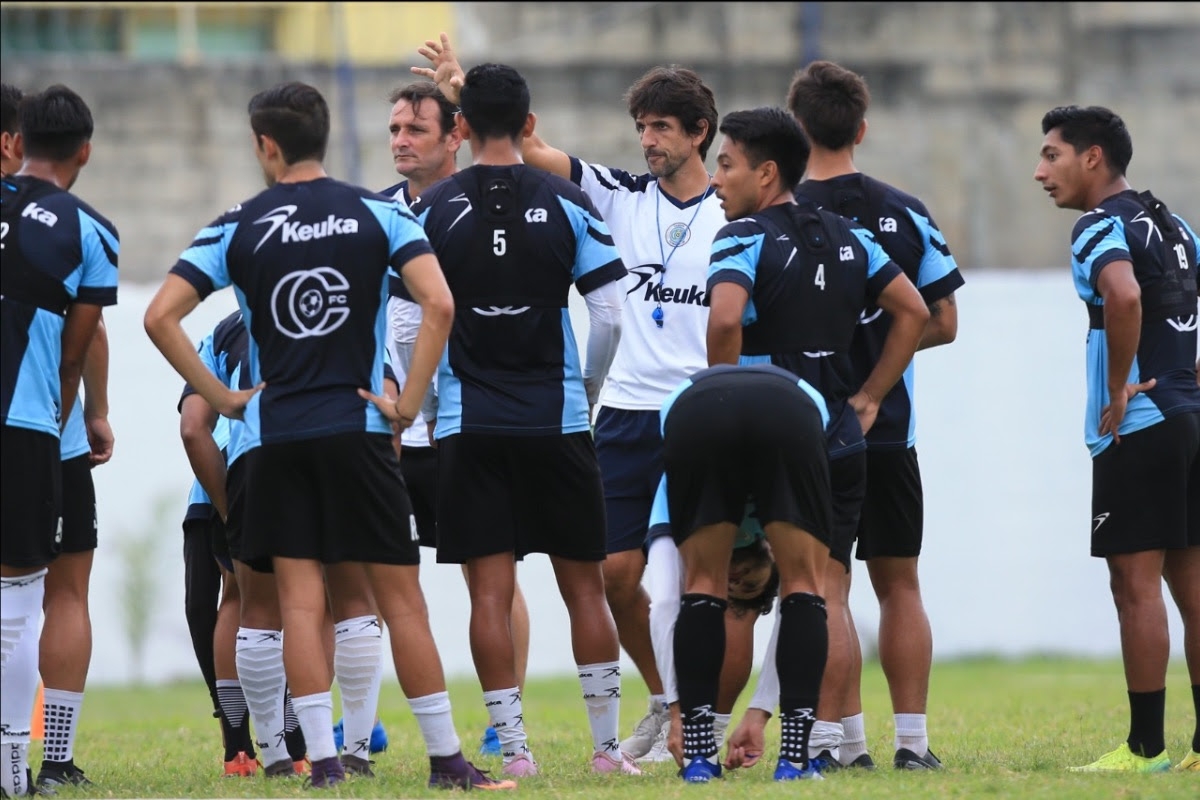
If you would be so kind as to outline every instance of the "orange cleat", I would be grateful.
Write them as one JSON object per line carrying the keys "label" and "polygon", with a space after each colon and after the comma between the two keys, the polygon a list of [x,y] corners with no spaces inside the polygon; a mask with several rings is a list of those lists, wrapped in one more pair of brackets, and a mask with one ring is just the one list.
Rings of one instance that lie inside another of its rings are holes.
{"label": "orange cleat", "polygon": [[249,758],[244,751],[240,751],[234,759],[224,762],[224,777],[253,777],[257,772],[260,766],[257,760]]}

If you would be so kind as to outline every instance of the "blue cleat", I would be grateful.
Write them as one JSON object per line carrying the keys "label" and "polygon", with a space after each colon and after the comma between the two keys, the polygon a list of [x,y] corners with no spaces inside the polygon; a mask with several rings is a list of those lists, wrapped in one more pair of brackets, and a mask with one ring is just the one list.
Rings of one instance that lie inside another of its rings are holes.
{"label": "blue cleat", "polygon": [[[369,745],[369,754],[375,754],[386,751],[389,743],[388,735],[381,721],[377,720],[372,730]],[[339,719],[333,728],[333,737],[336,750],[340,753],[344,745],[343,719]]]}
{"label": "blue cleat", "polygon": [[502,751],[498,736],[494,727],[488,726],[484,734],[481,738],[481,745],[479,749],[480,755],[489,756],[502,756]]}
{"label": "blue cleat", "polygon": [[704,783],[722,777],[722,769],[720,764],[714,762],[703,756],[695,757],[680,770],[679,775],[685,782],[694,783]]}
{"label": "blue cleat", "polygon": [[377,720],[372,730],[369,745],[369,750],[370,754],[375,754],[386,751],[388,747],[389,741],[387,733],[381,721]]}
{"label": "blue cleat", "polygon": [[809,765],[802,769],[786,759],[780,758],[774,776],[774,781],[809,780],[824,780],[816,764],[816,759],[810,760]]}

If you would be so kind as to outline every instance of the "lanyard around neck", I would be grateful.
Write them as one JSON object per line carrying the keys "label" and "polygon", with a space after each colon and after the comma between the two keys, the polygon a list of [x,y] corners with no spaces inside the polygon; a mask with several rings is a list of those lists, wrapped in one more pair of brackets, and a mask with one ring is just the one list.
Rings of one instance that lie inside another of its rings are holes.
{"label": "lanyard around neck", "polygon": [[[659,276],[656,306],[651,315],[656,325],[660,330],[664,325],[664,316],[661,297],[668,263],[675,252],[684,241],[684,237],[681,235],[679,242],[671,245],[670,253],[665,253],[663,247],[663,240],[659,205],[662,192],[660,183],[655,196],[656,216],[656,230],[662,264],[662,269]],[[711,190],[711,184],[705,190],[697,204],[691,218],[684,229],[684,234],[689,233],[702,205]]]}

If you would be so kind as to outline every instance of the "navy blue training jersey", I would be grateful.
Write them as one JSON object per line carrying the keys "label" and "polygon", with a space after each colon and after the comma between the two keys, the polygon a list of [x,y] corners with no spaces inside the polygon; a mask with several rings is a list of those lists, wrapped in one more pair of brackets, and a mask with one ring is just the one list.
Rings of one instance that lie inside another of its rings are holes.
{"label": "navy blue training jersey", "polygon": [[865,228],[807,201],[775,205],[724,226],[713,241],[707,288],[729,281],[745,288],[750,296],[743,315],[742,364],[770,363],[790,371],[822,392],[831,418],[827,429],[830,458],[838,458],[867,448],[857,416],[846,400],[861,387],[848,356],[859,316],[901,272]]}
{"label": "navy blue training jersey", "polygon": [[[797,199],[805,198],[828,210],[853,220],[870,230],[880,245],[920,292],[928,306],[949,296],[965,283],[942,234],[927,209],[920,200],[892,186],[860,173],[853,173],[826,180],[802,182],[796,189]],[[915,446],[914,365],[911,361],[902,378],[881,401],[877,418],[866,438],[870,449],[900,449]],[[892,322],[891,315],[873,305],[864,309],[851,346],[850,357],[859,385],[864,383],[879,359]]]}
{"label": "navy blue training jersey", "polygon": [[1138,383],[1156,379],[1155,387],[1130,399],[1118,433],[1125,435],[1151,426],[1175,415],[1200,410],[1200,388],[1197,384],[1197,262],[1200,258],[1195,232],[1181,219],[1147,193],[1128,190],[1110,197],[1076,221],[1072,235],[1072,266],[1076,291],[1088,307],[1087,368],[1088,399],[1085,420],[1085,439],[1093,458],[1112,443],[1112,435],[1099,436],[1102,409],[1109,404],[1108,381],[1108,343],[1104,324],[1103,299],[1097,287],[1103,268],[1117,261],[1130,261],[1141,290],[1142,322],[1139,343],[1127,383]]}
{"label": "navy blue training jersey", "polygon": [[567,180],[524,165],[471,167],[426,190],[411,207],[432,241],[455,301],[455,321],[438,373],[439,410],[434,438],[465,432],[527,435],[575,433],[591,429],[579,353],[568,310],[568,293],[572,283],[582,295],[627,275],[604,222],[581,190]]}
{"label": "navy blue training jersey", "polygon": [[62,332],[68,307],[75,302],[108,307],[117,301],[118,232],[112,223],[71,193],[41,179],[28,176],[4,177],[0,191],[0,245],[4,249],[0,294],[2,305],[2,424],[44,432],[59,437],[62,421],[60,373]]}
{"label": "navy blue training jersey", "polygon": [[381,393],[386,355],[386,304],[389,276],[396,276],[409,260],[432,251],[426,236],[411,214],[395,200],[328,178],[296,183],[277,184],[228,212],[200,232],[171,271],[192,283],[203,298],[212,291],[233,284],[249,334],[248,353],[251,386],[266,381],[266,388],[252,399],[245,412],[247,447],[356,431],[391,434],[390,426],[375,406],[357,395],[359,387]]}
{"label": "navy blue training jersey", "polygon": [[[198,347],[198,355],[210,372],[229,388],[238,390],[251,388],[249,362],[248,335],[241,310],[232,313],[218,323],[211,332],[202,339]],[[231,465],[250,448],[245,423],[240,420],[226,420],[227,441],[224,447],[227,465]],[[181,410],[184,400],[196,390],[186,382],[178,403]]]}

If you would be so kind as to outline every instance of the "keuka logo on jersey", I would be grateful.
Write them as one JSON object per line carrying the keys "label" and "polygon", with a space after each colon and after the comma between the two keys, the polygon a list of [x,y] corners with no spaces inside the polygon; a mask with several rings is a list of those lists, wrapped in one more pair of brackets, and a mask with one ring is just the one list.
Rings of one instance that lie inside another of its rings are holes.
{"label": "keuka logo on jersey", "polygon": [[709,301],[705,288],[697,285],[676,288],[663,286],[658,279],[664,269],[661,265],[649,264],[628,269],[629,273],[637,278],[637,282],[626,292],[631,296],[645,287],[643,301],[657,303],[676,303],[708,307]]}
{"label": "keuka logo on jersey", "polygon": [[258,219],[253,224],[270,224],[269,228],[255,248],[255,252],[278,230],[282,230],[281,243],[305,242],[316,239],[320,239],[335,235],[354,234],[358,232],[358,220],[353,218],[340,218],[330,213],[324,221],[312,223],[291,222],[290,217],[298,210],[296,205],[285,205],[272,210]]}
{"label": "keuka logo on jersey", "polygon": [[58,216],[53,213],[38,206],[36,202],[32,202],[23,209],[21,216],[23,218],[29,218],[53,228],[58,220]]}

